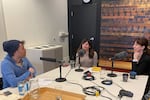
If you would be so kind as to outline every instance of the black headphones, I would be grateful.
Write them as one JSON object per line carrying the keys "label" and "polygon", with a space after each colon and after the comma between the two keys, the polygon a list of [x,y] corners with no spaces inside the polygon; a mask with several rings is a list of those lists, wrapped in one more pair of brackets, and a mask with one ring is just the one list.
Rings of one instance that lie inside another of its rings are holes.
{"label": "black headphones", "polygon": [[101,83],[105,85],[111,85],[113,83],[112,80],[103,80]]}
{"label": "black headphones", "polygon": [[89,81],[95,80],[95,78],[92,74],[91,76],[83,76],[83,79],[86,80],[91,80]]}
{"label": "black headphones", "polygon": [[90,87],[83,88],[83,92],[88,95],[95,96],[99,96],[101,92],[102,91],[98,88],[94,86],[90,86]]}
{"label": "black headphones", "polygon": [[83,79],[86,80],[91,80],[89,81],[95,80],[95,78],[90,71],[86,71],[85,73],[84,71]]}

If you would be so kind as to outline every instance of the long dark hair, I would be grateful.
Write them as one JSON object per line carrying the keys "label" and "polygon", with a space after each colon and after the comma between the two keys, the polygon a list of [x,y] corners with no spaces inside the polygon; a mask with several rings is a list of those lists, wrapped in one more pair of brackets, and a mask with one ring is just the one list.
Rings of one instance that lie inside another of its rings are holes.
{"label": "long dark hair", "polygon": [[89,46],[89,58],[93,58],[94,54],[94,50],[92,44],[90,40],[85,38],[85,39],[82,40],[77,51],[78,52],[81,48],[82,50],[82,44],[85,44],[83,43],[88,42]]}

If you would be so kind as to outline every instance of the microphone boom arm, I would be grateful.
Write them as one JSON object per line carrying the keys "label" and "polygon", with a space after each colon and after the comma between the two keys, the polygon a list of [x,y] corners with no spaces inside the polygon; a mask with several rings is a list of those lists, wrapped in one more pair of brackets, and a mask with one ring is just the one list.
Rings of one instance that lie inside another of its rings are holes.
{"label": "microphone boom arm", "polygon": [[62,82],[66,81],[66,78],[62,78],[62,64],[65,62],[62,60],[57,60],[53,58],[46,58],[40,57],[40,60],[43,60],[51,62],[55,62],[59,63],[59,67],[60,71],[59,69],[60,73],[60,77],[55,79],[56,82]]}

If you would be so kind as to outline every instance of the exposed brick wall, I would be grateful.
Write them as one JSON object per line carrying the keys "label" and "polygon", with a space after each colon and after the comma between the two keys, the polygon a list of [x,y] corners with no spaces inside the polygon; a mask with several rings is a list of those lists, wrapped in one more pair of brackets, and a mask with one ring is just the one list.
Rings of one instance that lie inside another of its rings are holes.
{"label": "exposed brick wall", "polygon": [[108,58],[113,56],[114,54],[125,50],[129,52],[129,56],[128,57],[126,60],[131,60],[131,56],[132,50],[133,40],[137,37],[144,36],[144,34],[149,33],[150,33],[150,0],[102,0],[101,9],[101,23],[100,46],[100,53],[99,51],[100,58]]}

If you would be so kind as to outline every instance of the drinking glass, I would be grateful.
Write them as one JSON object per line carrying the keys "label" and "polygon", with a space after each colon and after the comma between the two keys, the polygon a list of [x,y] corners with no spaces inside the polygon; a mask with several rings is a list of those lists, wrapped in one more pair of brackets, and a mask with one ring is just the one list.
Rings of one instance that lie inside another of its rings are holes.
{"label": "drinking glass", "polygon": [[18,82],[18,86],[17,84],[19,95],[24,95],[25,93],[24,81],[22,81]]}
{"label": "drinking glass", "polygon": [[74,60],[70,60],[70,64],[71,68],[75,68],[75,61]]}
{"label": "drinking glass", "polygon": [[30,100],[38,100],[39,96],[39,87],[38,80],[36,79],[31,79],[30,82],[30,90],[29,97],[30,95]]}

